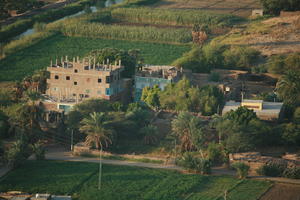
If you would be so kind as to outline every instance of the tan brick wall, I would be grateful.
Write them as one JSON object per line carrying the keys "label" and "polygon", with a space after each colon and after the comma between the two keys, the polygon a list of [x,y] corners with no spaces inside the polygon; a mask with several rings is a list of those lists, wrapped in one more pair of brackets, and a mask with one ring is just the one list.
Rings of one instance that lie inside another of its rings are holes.
{"label": "tan brick wall", "polygon": [[[75,99],[79,100],[85,96],[88,98],[99,98],[108,99],[108,100],[117,98],[115,94],[120,95],[118,91],[120,91],[122,84],[122,79],[120,78],[120,74],[124,67],[114,66],[105,66],[108,68],[105,70],[99,71],[92,69],[87,70],[84,68],[88,66],[88,63],[78,62],[71,63],[73,66],[69,68],[59,67],[48,67],[47,69],[50,73],[50,79],[47,80],[48,86],[47,94],[58,99]],[[110,88],[111,92],[113,91],[114,95],[108,96],[106,94],[106,88]],[[110,83],[106,83],[106,78],[110,76]],[[101,79],[101,82],[98,82],[98,79]]]}

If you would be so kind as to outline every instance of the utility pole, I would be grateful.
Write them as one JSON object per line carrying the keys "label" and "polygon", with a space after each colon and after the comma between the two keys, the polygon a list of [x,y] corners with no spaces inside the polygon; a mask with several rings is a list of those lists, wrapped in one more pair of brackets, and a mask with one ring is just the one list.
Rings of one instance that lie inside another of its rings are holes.
{"label": "utility pole", "polygon": [[102,189],[101,188],[102,174],[102,145],[100,150],[99,157],[99,173],[98,186],[98,190]]}
{"label": "utility pole", "polygon": [[73,128],[71,131],[71,151],[73,151]]}

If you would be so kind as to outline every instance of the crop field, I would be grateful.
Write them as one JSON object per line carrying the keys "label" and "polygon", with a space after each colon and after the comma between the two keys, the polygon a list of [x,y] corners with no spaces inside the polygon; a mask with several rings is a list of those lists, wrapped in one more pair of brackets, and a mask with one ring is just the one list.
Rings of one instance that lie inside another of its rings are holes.
{"label": "crop field", "polygon": [[253,9],[257,9],[261,8],[261,4],[260,6],[259,0],[163,0],[153,5],[153,7],[159,8],[186,9],[195,9],[207,11],[211,11],[217,13],[223,13],[232,14],[244,17],[246,17],[250,16]]}
{"label": "crop field", "polygon": [[56,35],[39,42],[29,47],[16,52],[16,53],[9,55],[0,61],[0,81],[11,81],[18,80],[38,69],[44,68],[49,65],[51,59],[59,58],[66,55],[70,57],[75,56],[83,56],[92,50],[106,48],[117,48],[126,50],[131,49],[138,49],[141,51],[141,55],[144,59],[146,64],[155,64],[159,65],[170,64],[184,53],[190,50],[190,45],[176,45],[129,41],[115,40],[97,39],[77,37],[67,37],[60,35]]}
{"label": "crop field", "polygon": [[268,182],[251,180],[239,180],[232,177],[224,176],[206,176],[195,174],[182,174],[176,171],[121,166],[105,165],[103,167],[102,186],[100,192],[97,187],[98,179],[98,165],[94,163],[68,162],[58,161],[27,161],[24,166],[9,173],[0,183],[0,191],[13,190],[19,190],[32,193],[39,192],[45,192],[59,194],[71,194],[75,199],[82,200],[94,200],[98,199],[109,200],[131,200],[135,199],[144,200],[180,200],[184,199],[193,200],[205,199],[206,200],[217,199],[222,200],[224,192],[227,190],[227,199],[234,200],[255,200],[272,185]]}

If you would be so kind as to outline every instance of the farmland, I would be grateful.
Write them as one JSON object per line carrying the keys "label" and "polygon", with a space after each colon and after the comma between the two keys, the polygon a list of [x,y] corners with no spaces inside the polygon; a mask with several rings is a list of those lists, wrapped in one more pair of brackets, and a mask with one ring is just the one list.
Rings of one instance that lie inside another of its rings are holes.
{"label": "farmland", "polygon": [[32,73],[34,70],[44,68],[49,64],[51,59],[59,58],[66,55],[70,57],[75,56],[83,56],[92,50],[109,47],[110,48],[118,48],[126,50],[131,49],[138,49],[141,51],[141,55],[147,64],[170,64],[177,58],[190,49],[190,45],[178,45],[164,44],[141,42],[114,40],[96,39],[77,37],[67,37],[60,35],[56,35],[39,42],[29,47],[8,56],[4,59],[0,60],[0,81],[10,81],[19,80],[28,74]]}
{"label": "farmland", "polygon": [[171,9],[169,8],[175,9],[173,8],[180,9],[196,9],[206,11],[211,11],[215,13],[220,13],[233,14],[238,16],[247,17],[251,15],[251,10],[261,8],[261,6],[259,2],[259,0],[208,0],[210,1],[204,0],[163,0],[153,5],[153,7],[158,8],[166,8]]}
{"label": "farmland", "polygon": [[0,183],[0,191],[6,191],[8,188],[12,190],[20,190],[28,192],[47,192],[59,194],[72,194],[76,199],[83,200],[106,199],[104,200],[116,199],[123,200],[134,199],[155,200],[204,199],[222,199],[225,190],[228,190],[228,197],[232,200],[238,199],[249,200],[256,199],[265,191],[270,187],[270,183],[261,181],[247,180],[241,181],[232,177],[222,176],[205,176],[194,174],[184,174],[174,171],[161,170],[144,168],[104,165],[103,168],[103,179],[101,193],[97,188],[98,176],[97,172],[98,164],[89,163],[53,161],[27,161],[24,166],[9,173]]}

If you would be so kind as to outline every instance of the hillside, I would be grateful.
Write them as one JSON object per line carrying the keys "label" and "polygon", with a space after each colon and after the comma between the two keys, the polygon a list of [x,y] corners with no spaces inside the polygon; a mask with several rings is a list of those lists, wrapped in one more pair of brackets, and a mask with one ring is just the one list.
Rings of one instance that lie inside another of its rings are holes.
{"label": "hillside", "polygon": [[300,52],[300,14],[295,16],[277,17],[259,21],[254,21],[248,24],[249,25],[240,26],[231,30],[229,33],[223,36],[216,38],[216,40],[222,42],[223,44],[240,45],[245,45],[250,46],[262,52],[262,54],[268,56],[276,54],[285,54],[297,52]]}

